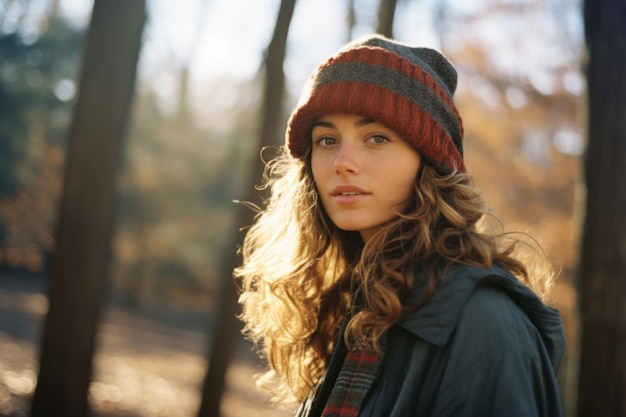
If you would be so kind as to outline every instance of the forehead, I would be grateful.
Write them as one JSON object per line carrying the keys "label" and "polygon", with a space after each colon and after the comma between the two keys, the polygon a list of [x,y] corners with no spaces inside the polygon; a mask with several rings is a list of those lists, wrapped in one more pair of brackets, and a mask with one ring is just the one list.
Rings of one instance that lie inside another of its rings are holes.
{"label": "forehead", "polygon": [[311,128],[320,127],[324,127],[334,129],[341,127],[351,127],[358,128],[370,125],[376,125],[386,127],[385,125],[371,118],[352,114],[330,114],[326,115],[323,115],[315,119]]}

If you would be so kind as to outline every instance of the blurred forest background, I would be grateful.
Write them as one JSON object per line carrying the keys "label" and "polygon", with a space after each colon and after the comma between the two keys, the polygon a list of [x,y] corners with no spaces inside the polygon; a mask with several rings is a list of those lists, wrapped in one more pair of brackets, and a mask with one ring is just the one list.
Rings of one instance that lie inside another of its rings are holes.
{"label": "blurred forest background", "polygon": [[[246,182],[258,159],[258,131],[260,126],[264,55],[274,29],[279,2],[275,0],[218,2],[195,0],[186,3],[150,0],[128,135],[117,178],[115,219],[113,224],[105,306],[102,315],[89,402],[99,416],[192,416],[200,403],[200,388],[206,367],[206,350],[213,333],[224,279],[223,260],[236,250],[232,239],[238,239],[233,199],[244,199]],[[459,69],[459,86],[456,101],[464,120],[466,163],[490,204],[509,230],[525,230],[538,237],[561,272],[552,294],[554,304],[561,310],[571,345],[560,375],[565,403],[575,394],[578,326],[575,275],[579,245],[581,158],[584,148],[584,78],[581,72],[584,53],[581,3],[576,0],[479,0],[472,1],[398,0],[393,32],[397,40],[441,49]],[[4,0],[0,2],[0,414],[25,416],[36,384],[41,327],[47,310],[46,281],[55,249],[55,231],[65,163],[67,138],[77,91],[84,36],[92,4],[89,0]],[[285,64],[286,88],[281,118],[283,126],[304,81],[314,66],[349,39],[376,30],[378,0],[298,0],[291,24]],[[228,372],[228,389],[223,406],[225,415],[283,415],[271,409],[264,394],[256,393],[252,376],[261,366],[247,343],[239,341],[236,358]],[[276,136],[275,145],[282,144],[282,135]]]}

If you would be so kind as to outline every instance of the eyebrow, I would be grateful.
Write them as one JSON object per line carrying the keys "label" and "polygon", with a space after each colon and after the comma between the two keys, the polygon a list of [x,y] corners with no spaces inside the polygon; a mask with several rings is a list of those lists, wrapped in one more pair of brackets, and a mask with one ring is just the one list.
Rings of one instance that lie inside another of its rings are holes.
{"label": "eyebrow", "polygon": [[[333,123],[321,120],[317,120],[319,121],[314,122],[312,128],[318,127],[324,127],[334,129],[336,129],[336,127]],[[370,118],[363,118],[358,120],[354,123],[354,127],[362,127],[369,124],[376,123],[376,121]]]}

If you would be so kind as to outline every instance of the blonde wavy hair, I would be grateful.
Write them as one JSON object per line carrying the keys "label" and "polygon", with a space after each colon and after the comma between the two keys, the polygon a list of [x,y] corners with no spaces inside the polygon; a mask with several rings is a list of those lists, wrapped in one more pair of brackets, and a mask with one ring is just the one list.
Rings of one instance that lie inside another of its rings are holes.
{"label": "blonde wavy hair", "polygon": [[[234,272],[241,285],[240,301],[245,334],[267,360],[270,369],[258,379],[259,385],[272,390],[275,400],[284,403],[303,400],[323,376],[342,320],[355,304],[355,294],[359,294],[360,311],[350,319],[345,338],[349,346],[364,349],[378,349],[380,336],[407,311],[417,309],[428,301],[437,286],[436,267],[459,263],[487,268],[495,264],[508,270],[543,297],[548,291],[554,274],[550,264],[539,246],[525,234],[503,233],[499,222],[488,209],[468,174],[456,171],[443,175],[424,159],[416,179],[412,199],[407,208],[364,244],[357,232],[339,230],[327,216],[318,197],[310,166],[310,155],[304,160],[295,159],[283,148],[281,154],[266,165],[265,184],[272,192],[263,210],[259,210],[255,223],[246,234],[241,251],[243,262]],[[415,266],[427,264],[431,267],[427,295],[415,305],[405,305],[404,301],[412,290]],[[495,219],[495,230],[485,230],[485,219]]]}

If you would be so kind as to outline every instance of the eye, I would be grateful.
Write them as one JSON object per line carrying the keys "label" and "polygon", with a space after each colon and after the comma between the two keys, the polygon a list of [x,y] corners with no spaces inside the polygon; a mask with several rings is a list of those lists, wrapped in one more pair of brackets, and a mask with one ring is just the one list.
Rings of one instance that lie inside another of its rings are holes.
{"label": "eye", "polygon": [[367,140],[369,143],[377,145],[381,145],[390,141],[390,139],[385,136],[381,135],[374,135],[370,137]]}
{"label": "eye", "polygon": [[331,146],[337,144],[337,140],[334,138],[324,136],[314,140],[314,144],[322,147]]}

